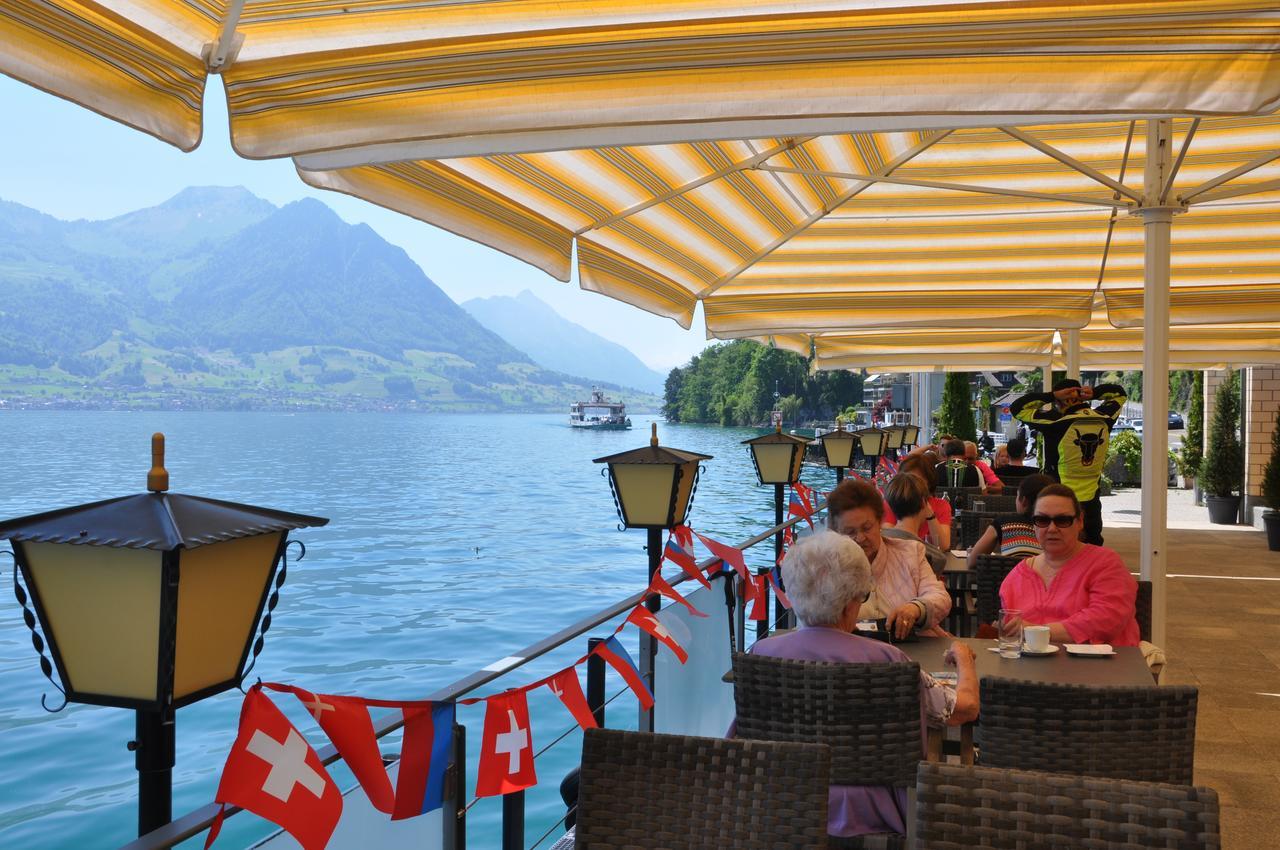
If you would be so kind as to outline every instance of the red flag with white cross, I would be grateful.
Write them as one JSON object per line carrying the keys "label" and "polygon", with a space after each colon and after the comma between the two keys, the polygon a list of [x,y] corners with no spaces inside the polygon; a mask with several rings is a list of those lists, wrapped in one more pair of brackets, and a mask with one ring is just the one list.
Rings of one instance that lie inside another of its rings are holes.
{"label": "red flag with white cross", "polygon": [[537,785],[533,756],[534,752],[525,690],[520,689],[487,698],[483,736],[477,778],[476,797],[502,795]]}
{"label": "red flag with white cross", "polygon": [[642,605],[637,605],[625,620],[637,626],[668,647],[676,656],[682,665],[688,660],[688,653],[654,614]]}
{"label": "red flag with white cross", "polygon": [[364,699],[311,693],[300,688],[290,688],[326,733],[362,787],[374,808],[390,815],[394,807],[395,795],[383,761],[367,705]]}
{"label": "red flag with white cross", "polygon": [[[255,685],[247,694],[242,707],[238,734],[224,767],[215,802],[240,806],[280,826],[306,850],[323,850],[338,823],[343,807],[342,795],[316,753],[287,718],[260,689]],[[212,844],[220,830],[222,815],[220,811],[205,843],[206,849]]]}
{"label": "red flag with white cross", "polygon": [[576,667],[569,667],[545,680],[547,686],[557,697],[573,716],[582,729],[597,728],[598,725],[582,690]]}

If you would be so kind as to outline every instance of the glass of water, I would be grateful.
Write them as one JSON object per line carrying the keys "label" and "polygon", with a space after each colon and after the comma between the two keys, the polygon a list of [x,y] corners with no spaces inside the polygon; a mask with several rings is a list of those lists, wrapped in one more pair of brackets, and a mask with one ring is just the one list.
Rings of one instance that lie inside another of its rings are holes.
{"label": "glass of water", "polygon": [[1019,658],[1022,650],[1023,634],[1023,624],[1021,611],[1017,609],[1005,609],[1001,608],[999,613],[998,630],[998,640],[999,654],[1005,658]]}

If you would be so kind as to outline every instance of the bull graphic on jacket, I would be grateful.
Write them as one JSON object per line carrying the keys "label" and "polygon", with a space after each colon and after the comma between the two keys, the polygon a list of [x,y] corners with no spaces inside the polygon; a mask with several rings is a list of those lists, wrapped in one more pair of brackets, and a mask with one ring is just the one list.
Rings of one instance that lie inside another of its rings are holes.
{"label": "bull graphic on jacket", "polygon": [[1122,387],[1115,384],[1102,384],[1093,388],[1094,401],[1099,402],[1096,407],[1085,401],[1063,410],[1058,408],[1052,393],[1030,393],[1019,398],[1010,405],[1010,412],[1017,419],[1036,429],[1041,436],[1044,458],[1041,465],[1045,473],[1057,479],[1072,489],[1080,501],[1087,501],[1095,496],[1106,459],[1111,429],[1128,397]]}

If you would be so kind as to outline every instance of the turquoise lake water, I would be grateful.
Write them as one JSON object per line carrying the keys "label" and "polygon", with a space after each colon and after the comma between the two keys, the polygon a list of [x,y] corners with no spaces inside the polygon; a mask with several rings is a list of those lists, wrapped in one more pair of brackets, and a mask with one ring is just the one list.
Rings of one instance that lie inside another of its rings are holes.
{"label": "turquoise lake water", "polygon": [[[569,429],[564,415],[449,416],[356,414],[24,412],[0,414],[0,519],[144,491],[151,432],[165,432],[172,491],[326,516],[330,525],[294,533],[308,547],[305,561],[293,563],[255,675],[322,692],[415,700],[643,588],[646,562],[643,531],[620,532],[607,482],[591,459],[646,444],[652,418],[634,415],[631,432],[585,432]],[[0,847],[115,848],[135,837],[137,772],[125,744],[133,735],[133,713],[126,710],[74,705],[55,715],[41,709],[40,694],[60,700],[42,676],[12,589],[8,557],[3,559],[6,587],[0,618]],[[772,524],[772,488],[758,487],[744,440],[759,430],[659,424],[662,444],[715,456],[705,467],[690,520],[698,530],[732,544]],[[242,695],[235,690],[178,711],[174,816],[211,801],[234,732]],[[528,793],[526,847],[564,813],[556,788],[580,754],[580,735],[574,734],[537,761],[540,785]],[[540,747],[573,725],[566,711],[542,689],[529,695],[535,746]],[[586,650],[584,639],[509,674],[481,694],[524,684],[570,664]],[[470,848],[499,847],[500,800],[483,800],[467,815]],[[242,848],[275,830],[270,824],[243,813],[228,820],[215,848]],[[635,728],[637,704],[628,693],[609,706],[608,726]],[[473,761],[479,749],[483,706],[459,708]],[[275,700],[318,747],[325,739],[288,697]],[[769,562],[771,546],[748,554],[749,565]],[[830,483],[825,472],[806,471],[805,480],[825,488]],[[626,630],[626,645],[635,652],[635,629]],[[609,694],[621,686],[610,673]],[[200,847],[203,835],[182,846]],[[350,775],[334,774],[345,788]]]}

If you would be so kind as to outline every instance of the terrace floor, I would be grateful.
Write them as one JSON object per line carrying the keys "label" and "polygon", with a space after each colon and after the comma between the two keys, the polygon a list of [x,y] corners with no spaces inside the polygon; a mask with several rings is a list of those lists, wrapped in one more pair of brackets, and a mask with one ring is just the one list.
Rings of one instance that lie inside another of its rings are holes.
{"label": "terrace floor", "polygon": [[[1195,783],[1214,787],[1221,797],[1223,850],[1259,846],[1259,837],[1280,835],[1280,552],[1268,552],[1264,533],[1245,527],[1210,526],[1205,509],[1193,507],[1186,491],[1170,491],[1168,546],[1168,617],[1166,684],[1191,684],[1199,687]],[[1139,544],[1138,513],[1127,513],[1138,503],[1136,490],[1104,499],[1105,541],[1137,569]]]}

